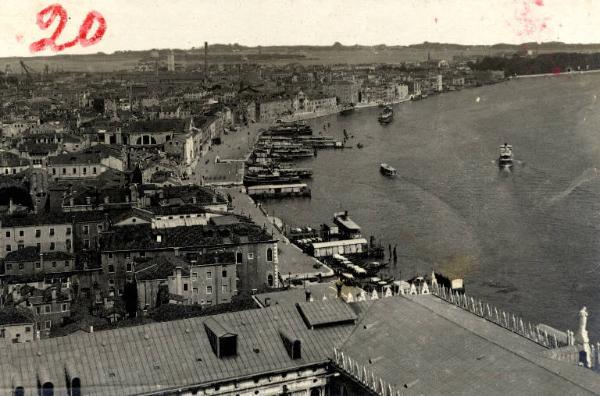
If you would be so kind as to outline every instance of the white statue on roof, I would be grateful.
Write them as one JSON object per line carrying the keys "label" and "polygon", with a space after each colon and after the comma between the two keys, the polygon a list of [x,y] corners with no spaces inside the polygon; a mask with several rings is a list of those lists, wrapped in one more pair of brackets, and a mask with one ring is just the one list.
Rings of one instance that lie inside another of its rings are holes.
{"label": "white statue on roof", "polygon": [[379,298],[378,294],[376,290],[377,289],[373,289],[371,296],[371,300],[378,300]]}
{"label": "white statue on roof", "polygon": [[587,320],[588,316],[587,309],[585,306],[579,311],[579,327],[576,336],[576,343],[580,345],[581,349],[585,352],[585,361],[580,362],[590,369],[592,365],[591,355],[592,357],[591,348],[589,342],[589,337],[587,329]]}
{"label": "white statue on roof", "polygon": [[357,301],[366,301],[367,299],[367,295],[365,291],[366,290],[361,290],[361,291],[358,297]]}
{"label": "white statue on roof", "polygon": [[438,284],[437,279],[435,275],[435,273],[432,269],[431,278],[431,282],[432,286],[437,286]]}
{"label": "white statue on roof", "polygon": [[411,283],[410,290],[409,294],[414,295],[418,294],[417,293],[416,287],[414,283]]}
{"label": "white statue on roof", "polygon": [[385,292],[384,297],[392,297],[393,295],[392,291],[390,286],[387,286]]}
{"label": "white statue on roof", "polygon": [[428,286],[426,282],[423,282],[423,285],[421,290],[421,294],[430,294],[430,292]]}

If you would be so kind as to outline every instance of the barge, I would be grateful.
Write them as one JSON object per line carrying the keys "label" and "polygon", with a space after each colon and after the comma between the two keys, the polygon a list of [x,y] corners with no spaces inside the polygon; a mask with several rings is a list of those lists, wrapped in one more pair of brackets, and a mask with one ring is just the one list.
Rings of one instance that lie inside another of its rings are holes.
{"label": "barge", "polygon": [[308,185],[303,183],[292,184],[258,185],[246,187],[247,193],[250,197],[263,198],[276,198],[299,197],[311,197],[311,191]]}
{"label": "barge", "polygon": [[380,171],[383,175],[388,176],[393,176],[397,175],[397,170],[389,165],[385,163],[382,163],[380,166]]}

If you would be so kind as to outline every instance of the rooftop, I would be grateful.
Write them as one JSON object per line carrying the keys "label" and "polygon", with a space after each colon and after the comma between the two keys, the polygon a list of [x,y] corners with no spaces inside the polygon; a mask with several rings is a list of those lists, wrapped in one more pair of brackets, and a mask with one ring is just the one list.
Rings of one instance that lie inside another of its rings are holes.
{"label": "rooftop", "polygon": [[71,260],[74,258],[71,254],[64,252],[60,251],[56,251],[42,252],[41,254],[35,246],[28,246],[21,249],[7,253],[5,261],[9,262],[32,261],[39,261],[41,256],[43,255],[43,260],[47,260],[49,261],[56,260]]}

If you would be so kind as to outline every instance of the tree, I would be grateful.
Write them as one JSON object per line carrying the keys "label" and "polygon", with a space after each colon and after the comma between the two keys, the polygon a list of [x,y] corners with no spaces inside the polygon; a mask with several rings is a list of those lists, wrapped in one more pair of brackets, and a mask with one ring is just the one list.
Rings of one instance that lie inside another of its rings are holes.
{"label": "tree", "polygon": [[168,285],[159,285],[159,288],[157,293],[157,297],[156,306],[157,308],[161,306],[169,303],[169,296]]}
{"label": "tree", "polygon": [[138,298],[137,285],[135,281],[130,282],[126,282],[124,288],[123,298],[125,305],[125,309],[127,313],[129,318],[134,318],[137,316],[138,302]]}

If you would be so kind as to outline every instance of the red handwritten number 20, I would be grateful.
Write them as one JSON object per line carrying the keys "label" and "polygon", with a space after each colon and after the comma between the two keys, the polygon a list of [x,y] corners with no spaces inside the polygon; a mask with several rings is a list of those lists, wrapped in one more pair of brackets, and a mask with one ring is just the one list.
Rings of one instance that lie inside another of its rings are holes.
{"label": "red handwritten number 20", "polygon": [[[37,24],[41,30],[48,29],[58,17],[59,21],[54,33],[50,37],[39,40],[30,44],[30,52],[37,52],[41,51],[48,47],[53,51],[58,52],[71,47],[79,43],[83,47],[91,46],[99,41],[104,36],[106,29],[106,20],[99,12],[95,11],[89,12],[80,27],[78,35],[75,39],[58,45],[56,41],[62,32],[67,22],[67,12],[60,4],[53,4],[40,11],[37,15]],[[93,36],[88,38],[89,31],[95,21],[99,24]]]}

